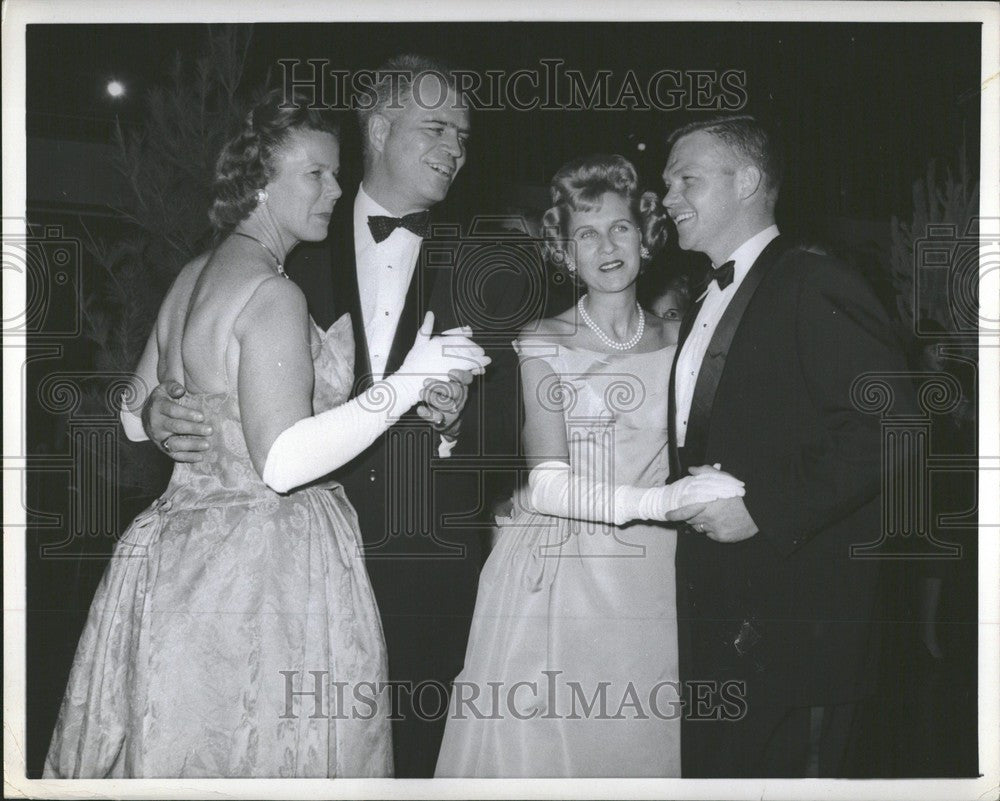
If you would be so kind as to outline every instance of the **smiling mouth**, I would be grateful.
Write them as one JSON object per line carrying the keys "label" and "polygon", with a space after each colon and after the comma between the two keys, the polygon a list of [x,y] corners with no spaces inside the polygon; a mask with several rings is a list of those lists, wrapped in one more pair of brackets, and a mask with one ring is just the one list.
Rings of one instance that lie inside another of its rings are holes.
{"label": "smiling mouth", "polygon": [[694,212],[685,212],[680,214],[673,218],[675,223],[675,225],[679,225],[683,222],[685,222],[695,216]]}
{"label": "smiling mouth", "polygon": [[609,272],[617,269],[624,266],[624,262],[620,260],[614,260],[616,261],[607,262],[600,265],[598,269],[602,272]]}
{"label": "smiling mouth", "polygon": [[454,169],[441,164],[433,163],[428,164],[431,170],[450,181],[454,174]]}

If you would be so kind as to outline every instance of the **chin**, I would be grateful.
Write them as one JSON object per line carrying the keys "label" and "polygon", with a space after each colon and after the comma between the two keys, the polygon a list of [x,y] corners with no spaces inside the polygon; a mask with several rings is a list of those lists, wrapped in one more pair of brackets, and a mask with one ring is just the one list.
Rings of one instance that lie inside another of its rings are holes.
{"label": "chin", "polygon": [[325,229],[321,232],[313,230],[306,232],[295,238],[299,242],[321,242],[327,238],[328,233]]}
{"label": "chin", "polygon": [[447,196],[449,189],[450,191],[451,183],[445,186],[437,185],[428,186],[423,194],[428,206],[436,204],[443,201]]}

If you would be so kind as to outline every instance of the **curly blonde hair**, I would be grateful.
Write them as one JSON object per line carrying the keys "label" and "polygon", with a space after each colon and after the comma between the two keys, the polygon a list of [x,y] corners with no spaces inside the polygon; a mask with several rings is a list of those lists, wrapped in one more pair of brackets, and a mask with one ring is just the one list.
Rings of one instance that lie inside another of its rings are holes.
{"label": "curly blonde hair", "polygon": [[666,245],[668,235],[667,216],[654,192],[639,192],[636,168],[622,155],[593,154],[564,164],[551,180],[550,189],[553,206],[544,213],[542,220],[545,242],[545,257],[554,266],[566,268],[568,227],[573,212],[590,211],[600,206],[600,200],[605,193],[613,192],[627,201],[641,234],[641,241],[650,255],[642,260],[647,261]]}

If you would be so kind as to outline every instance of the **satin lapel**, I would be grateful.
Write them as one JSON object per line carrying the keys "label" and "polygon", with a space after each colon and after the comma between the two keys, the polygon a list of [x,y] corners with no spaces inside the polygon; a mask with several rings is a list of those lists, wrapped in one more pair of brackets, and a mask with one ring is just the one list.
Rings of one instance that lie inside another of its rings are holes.
{"label": "satin lapel", "polygon": [[681,474],[681,466],[677,447],[676,422],[676,371],[677,361],[684,343],[692,330],[694,322],[701,308],[702,302],[700,301],[686,312],[679,331],[677,345],[671,367],[669,380],[668,403],[668,452],[669,456],[671,480],[677,480]]}
{"label": "satin lapel", "polygon": [[698,373],[685,440],[685,452],[690,454],[695,462],[699,462],[705,453],[713,404],[729,350],[744,314],[754,294],[768,272],[789,249],[779,236],[764,249],[740,285],[735,295],[727,307],[713,335]]}
{"label": "satin lapel", "polygon": [[423,240],[420,250],[386,364],[386,376],[390,375],[398,370],[413,344],[418,330],[429,305],[437,270],[424,269],[427,240]]}
{"label": "satin lapel", "polygon": [[342,199],[336,206],[337,224],[334,228],[337,241],[331,243],[333,254],[333,278],[335,293],[336,316],[350,312],[355,349],[355,378],[352,397],[367,388],[371,382],[371,367],[360,302],[354,234],[354,198],[346,202]]}

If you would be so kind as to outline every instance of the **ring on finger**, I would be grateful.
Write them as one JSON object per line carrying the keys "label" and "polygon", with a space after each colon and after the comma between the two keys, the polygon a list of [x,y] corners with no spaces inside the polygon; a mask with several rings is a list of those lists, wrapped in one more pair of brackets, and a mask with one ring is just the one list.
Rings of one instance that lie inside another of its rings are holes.
{"label": "ring on finger", "polygon": [[161,447],[165,452],[170,453],[171,449],[169,445],[169,440],[173,437],[177,435],[171,434],[164,438],[160,443]]}

